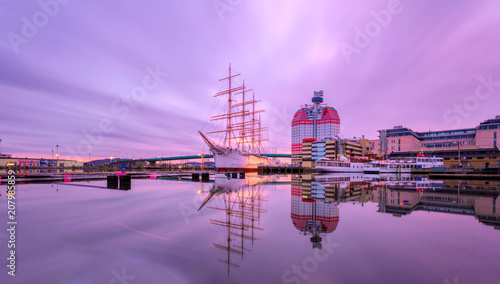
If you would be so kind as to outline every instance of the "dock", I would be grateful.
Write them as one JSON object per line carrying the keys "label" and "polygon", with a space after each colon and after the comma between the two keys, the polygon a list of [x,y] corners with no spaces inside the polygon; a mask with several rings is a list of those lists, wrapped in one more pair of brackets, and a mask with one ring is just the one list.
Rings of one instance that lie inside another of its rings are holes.
{"label": "dock", "polygon": [[296,174],[309,173],[316,172],[316,170],[315,169],[300,167],[288,166],[284,167],[262,166],[263,167],[258,167],[258,173],[261,174]]}
{"label": "dock", "polygon": [[[80,173],[34,174],[16,174],[16,184],[37,183],[67,182],[86,181],[107,180],[108,176],[124,175],[128,175],[133,179],[171,179],[192,180],[193,172],[189,172],[159,173],[153,172],[149,173],[139,172],[129,172],[125,173],[117,172],[97,172],[93,173]],[[3,174],[0,177],[0,185],[7,183],[8,179],[7,175]]]}

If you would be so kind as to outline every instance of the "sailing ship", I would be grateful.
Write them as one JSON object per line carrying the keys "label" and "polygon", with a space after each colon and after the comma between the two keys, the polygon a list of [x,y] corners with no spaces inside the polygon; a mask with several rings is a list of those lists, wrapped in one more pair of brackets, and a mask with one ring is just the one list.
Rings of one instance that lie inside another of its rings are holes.
{"label": "sailing ship", "polygon": [[222,129],[209,132],[206,134],[225,134],[220,144],[215,142],[200,131],[198,131],[212,154],[214,159],[217,171],[244,171],[246,172],[257,171],[259,166],[268,166],[276,163],[276,161],[262,155],[261,156],[262,142],[268,139],[263,139],[262,133],[268,130],[261,126],[261,119],[260,114],[265,110],[256,110],[256,104],[261,101],[255,100],[255,95],[252,90],[247,88],[244,81],[241,85],[235,81],[241,74],[232,72],[231,64],[229,70],[228,76],[219,80],[227,84],[227,88],[215,94],[214,97],[223,97],[227,102],[227,108],[223,109],[223,114],[216,115],[211,117],[210,121],[221,121],[225,122]]}

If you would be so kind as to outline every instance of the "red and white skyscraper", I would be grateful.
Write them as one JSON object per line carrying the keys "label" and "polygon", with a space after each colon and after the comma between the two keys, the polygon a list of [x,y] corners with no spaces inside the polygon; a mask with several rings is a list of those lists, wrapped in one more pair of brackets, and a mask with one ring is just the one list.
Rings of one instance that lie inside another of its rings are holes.
{"label": "red and white skyscraper", "polygon": [[306,105],[297,111],[294,116],[292,122],[292,163],[295,164],[300,163],[300,157],[302,150],[302,144],[303,140],[313,138],[319,141],[323,141],[329,138],[335,139],[340,132],[340,118],[335,108],[327,106],[323,104],[323,90],[319,91],[315,91],[312,100],[313,105]]}

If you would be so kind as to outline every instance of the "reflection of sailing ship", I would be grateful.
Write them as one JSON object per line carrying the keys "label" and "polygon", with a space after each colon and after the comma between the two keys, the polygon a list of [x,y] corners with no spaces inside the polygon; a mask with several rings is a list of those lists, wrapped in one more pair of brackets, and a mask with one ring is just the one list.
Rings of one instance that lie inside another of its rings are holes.
{"label": "reflection of sailing ship", "polygon": [[265,110],[255,110],[255,104],[261,101],[255,101],[255,96],[249,94],[252,90],[246,88],[244,82],[240,85],[235,83],[235,78],[241,75],[232,73],[231,65],[230,64],[228,77],[219,80],[227,83],[227,89],[216,94],[215,97],[223,96],[227,96],[227,109],[225,109],[223,114],[212,116],[211,121],[225,121],[225,126],[221,129],[214,131],[208,132],[208,134],[224,134],[222,145],[218,145],[213,141],[200,132],[199,132],[205,143],[209,146],[210,151],[213,155],[216,167],[218,171],[257,171],[259,165],[268,165],[275,162],[261,155],[262,142],[267,140],[262,138],[262,133],[268,129],[261,127],[260,113]]}
{"label": "reflection of sailing ship", "polygon": [[[268,210],[261,208],[262,202],[267,201],[262,199],[262,190],[260,185],[264,180],[257,179],[250,177],[244,180],[238,179],[230,179],[225,176],[216,176],[216,177],[212,188],[200,207],[199,210],[204,208],[213,210],[217,218],[210,219],[210,223],[223,228],[226,242],[225,244],[212,243],[217,248],[226,252],[226,260],[219,259],[220,262],[227,263],[227,271],[229,276],[231,266],[236,267],[240,266],[233,262],[232,254],[240,255],[242,259],[245,252],[250,252],[255,240],[259,240],[255,236],[255,230],[261,231],[264,229],[260,227],[260,215]],[[248,247],[247,242],[251,242],[251,247]]]}

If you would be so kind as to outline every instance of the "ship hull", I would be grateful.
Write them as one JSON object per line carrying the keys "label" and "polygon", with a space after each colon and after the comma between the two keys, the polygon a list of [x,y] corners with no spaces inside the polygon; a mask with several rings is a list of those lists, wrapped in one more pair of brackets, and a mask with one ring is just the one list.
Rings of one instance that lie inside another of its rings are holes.
{"label": "ship hull", "polygon": [[236,150],[230,150],[224,154],[220,154],[214,153],[215,166],[218,172],[236,171],[251,172],[257,172],[259,166],[269,166],[273,164],[271,160],[266,157],[255,155],[247,154],[243,154]]}

